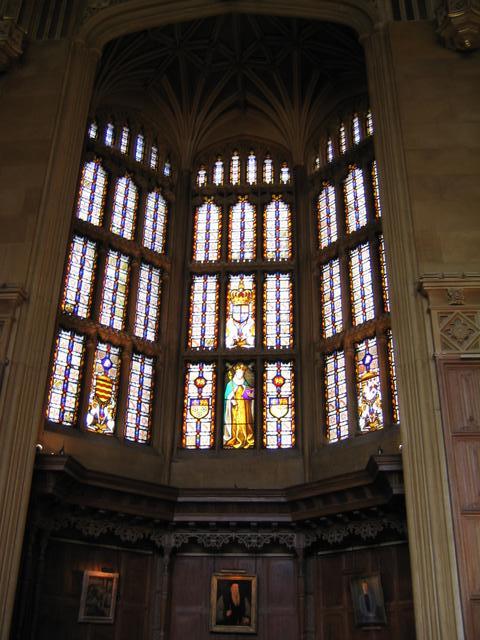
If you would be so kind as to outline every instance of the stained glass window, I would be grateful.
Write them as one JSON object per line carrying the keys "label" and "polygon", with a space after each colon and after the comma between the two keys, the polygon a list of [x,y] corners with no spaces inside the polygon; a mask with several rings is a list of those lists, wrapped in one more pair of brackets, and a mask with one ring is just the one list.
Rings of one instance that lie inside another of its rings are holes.
{"label": "stained glass window", "polygon": [[140,162],[142,162],[144,157],[145,143],[144,135],[141,133],[139,133],[136,138],[135,149],[135,161]]}
{"label": "stained glass window", "polygon": [[130,132],[128,126],[124,125],[122,128],[120,138],[120,151],[125,155],[128,151],[130,136]]}
{"label": "stained glass window", "polygon": [[292,348],[293,344],[293,306],[292,283],[291,274],[270,273],[265,275],[264,292],[264,316],[263,320],[264,332],[264,346],[269,349],[279,349]]}
{"label": "stained glass window", "polygon": [[90,310],[92,291],[96,261],[96,244],[86,238],[74,235],[71,245],[67,265],[67,269],[61,305],[61,310],[66,313],[76,315],[82,318],[86,318],[89,314]]}
{"label": "stained glass window", "polygon": [[143,245],[147,248],[158,253],[164,253],[165,247],[167,220],[167,204],[164,198],[158,189],[156,189],[148,194],[146,202],[144,222],[143,239]]}
{"label": "stained glass window", "polygon": [[382,214],[381,209],[378,178],[377,164],[375,160],[372,164],[371,174],[372,178],[372,185],[374,197],[375,211],[376,218],[380,218]]}
{"label": "stained glass window", "polygon": [[280,173],[280,182],[283,184],[289,184],[290,182],[290,170],[287,163],[283,162],[281,166]]}
{"label": "stained glass window", "polygon": [[367,135],[371,137],[374,133],[373,118],[371,110],[368,110],[367,114],[366,115],[366,127]]}
{"label": "stained glass window", "polygon": [[155,170],[158,168],[158,148],[154,143],[151,148],[150,155],[150,159],[149,166],[150,164],[150,169]]}
{"label": "stained glass window", "polygon": [[251,448],[255,445],[254,433],[255,429],[254,418],[254,404],[255,376],[253,363],[235,362],[226,366],[224,401],[223,430],[223,447],[229,449],[246,449]]}
{"label": "stained glass window", "polygon": [[46,414],[48,421],[68,426],[72,426],[76,423],[82,370],[85,347],[85,336],[61,328],[57,337],[53,362],[53,370],[51,375]]}
{"label": "stained glass window", "polygon": [[383,426],[382,400],[381,394],[377,345],[376,338],[369,338],[355,345],[355,353],[358,411],[358,418],[360,431],[364,432],[377,430]]}
{"label": "stained glass window", "polygon": [[360,143],[362,135],[361,132],[361,126],[360,119],[357,113],[356,112],[353,116],[352,121],[352,126],[353,140],[356,145]]}
{"label": "stained glass window", "polygon": [[103,215],[107,182],[107,175],[101,164],[99,159],[85,163],[82,172],[76,215],[80,219],[98,226],[101,225]]}
{"label": "stained glass window", "polygon": [[115,430],[115,420],[117,408],[118,383],[120,364],[120,349],[109,344],[99,342],[95,353],[93,374],[86,419],[86,425],[88,430],[107,435],[112,435]]}
{"label": "stained glass window", "polygon": [[318,210],[319,248],[324,248],[337,240],[337,223],[336,212],[335,187],[327,183],[323,183],[323,188],[319,196],[317,205]]}
{"label": "stained glass window", "polygon": [[364,226],[367,221],[367,213],[363,177],[362,170],[352,165],[344,184],[344,195],[347,224],[347,231],[350,233]]}
{"label": "stained glass window", "polygon": [[207,183],[207,172],[204,165],[201,165],[198,171],[197,176],[197,186],[201,188],[202,187],[204,187]]}
{"label": "stained glass window", "polygon": [[389,373],[390,387],[391,387],[393,420],[394,424],[399,422],[399,417],[397,384],[395,360],[395,352],[392,331],[388,329],[387,334],[387,345],[388,353]]}
{"label": "stained glass window", "polygon": [[269,449],[292,448],[295,443],[295,401],[294,368],[293,362],[279,362],[265,363],[263,383],[263,434],[264,446]]}
{"label": "stained glass window", "polygon": [[238,185],[240,182],[240,159],[238,151],[234,151],[231,159],[230,166],[230,183],[233,185]]}
{"label": "stained glass window", "polygon": [[98,131],[98,126],[96,121],[92,121],[89,126],[88,131],[88,137],[93,140],[97,139]]}
{"label": "stained glass window", "polygon": [[194,350],[205,349],[211,350],[217,348],[219,281],[218,275],[212,275],[205,274],[201,275],[193,275],[191,284],[188,341],[189,348]]}
{"label": "stained glass window", "polygon": [[382,290],[384,305],[384,311],[388,313],[390,310],[389,287],[388,281],[385,252],[385,247],[383,235],[382,234],[379,238],[380,267],[381,267]]}
{"label": "stained glass window", "polygon": [[221,233],[222,217],[221,208],[214,203],[213,199],[206,199],[203,205],[197,208],[195,214],[193,244],[193,260],[199,262],[214,262],[220,260],[220,251]]}
{"label": "stained glass window", "polygon": [[345,356],[343,351],[337,351],[325,357],[325,385],[326,415],[327,435],[329,442],[335,442],[347,438],[349,434],[348,421],[346,372],[345,367]]}
{"label": "stained glass window", "polygon": [[224,164],[221,156],[218,156],[214,164],[213,177],[213,183],[217,186],[223,185],[224,179]]}
{"label": "stained glass window", "polygon": [[138,192],[136,187],[130,177],[126,176],[117,180],[115,188],[114,201],[110,230],[114,233],[128,239],[133,238],[138,198]]}
{"label": "stained glass window", "polygon": [[342,298],[340,272],[340,262],[337,257],[321,267],[321,290],[322,320],[323,336],[327,338],[343,330],[342,307]]}
{"label": "stained glass window", "polygon": [[104,141],[106,146],[113,146],[114,142],[115,134],[115,129],[113,123],[109,123],[106,125],[105,132]]}
{"label": "stained glass window", "polygon": [[255,347],[255,284],[254,275],[240,274],[231,274],[228,279],[227,294],[226,320],[225,337],[225,347],[231,349],[250,349]]}
{"label": "stained glass window", "polygon": [[166,159],[164,165],[163,171],[163,175],[166,177],[170,177],[171,173],[171,164],[169,159]]}
{"label": "stained glass window", "polygon": [[334,162],[333,161],[335,156],[333,142],[331,138],[328,138],[326,151],[327,159],[328,163]]}
{"label": "stained glass window", "polygon": [[374,317],[374,302],[370,253],[369,243],[365,243],[350,251],[350,272],[351,294],[353,322],[358,325]]}
{"label": "stained glass window", "polygon": [[130,258],[114,250],[110,250],[107,255],[99,320],[101,324],[105,325],[117,330],[123,330],[127,296]]}
{"label": "stained glass window", "polygon": [[183,430],[182,444],[185,449],[207,449],[212,447],[214,442],[215,408],[216,386],[216,373],[215,364],[200,362],[187,363],[186,368],[184,395]]}
{"label": "stained glass window", "polygon": [[133,354],[131,364],[128,389],[128,396],[126,416],[125,434],[125,438],[131,441],[146,444],[150,439],[150,429],[153,395],[154,367],[154,362],[153,358],[138,354]]}
{"label": "stained glass window", "polygon": [[291,259],[292,255],[292,232],[291,213],[289,205],[284,202],[280,196],[274,196],[272,201],[267,206],[264,211],[264,258],[268,261],[278,261]]}
{"label": "stained glass window", "polygon": [[344,123],[343,122],[340,126],[339,131],[339,148],[341,153],[343,154],[346,152],[347,148],[347,142],[346,131]]}
{"label": "stained glass window", "polygon": [[252,185],[256,184],[257,178],[257,160],[255,155],[253,151],[251,151],[247,159],[247,184]]}
{"label": "stained glass window", "polygon": [[229,247],[228,256],[230,261],[241,262],[255,259],[256,223],[256,212],[254,206],[248,202],[248,197],[239,197],[238,203],[231,208],[230,213],[229,236]]}
{"label": "stained glass window", "polygon": [[161,278],[161,273],[160,269],[142,262],[140,268],[137,297],[134,332],[136,336],[144,340],[151,341],[155,341],[157,337],[158,319],[160,304]]}
{"label": "stained glass window", "polygon": [[264,159],[263,168],[263,182],[266,184],[273,184],[274,180],[274,174],[273,161],[270,155],[268,153]]}

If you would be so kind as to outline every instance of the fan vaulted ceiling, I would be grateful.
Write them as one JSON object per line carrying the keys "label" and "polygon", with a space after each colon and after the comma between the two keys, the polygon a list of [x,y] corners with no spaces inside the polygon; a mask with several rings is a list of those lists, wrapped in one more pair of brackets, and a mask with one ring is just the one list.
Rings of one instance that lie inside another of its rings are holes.
{"label": "fan vaulted ceiling", "polygon": [[112,42],[106,47],[98,73],[93,107],[120,106],[138,110],[163,131],[167,142],[187,167],[199,150],[228,137],[255,133],[285,146],[301,161],[309,142],[315,138],[322,120],[340,100],[366,91],[364,52],[353,31],[341,25],[296,19],[252,15],[230,14],[222,16],[171,25],[125,36]]}

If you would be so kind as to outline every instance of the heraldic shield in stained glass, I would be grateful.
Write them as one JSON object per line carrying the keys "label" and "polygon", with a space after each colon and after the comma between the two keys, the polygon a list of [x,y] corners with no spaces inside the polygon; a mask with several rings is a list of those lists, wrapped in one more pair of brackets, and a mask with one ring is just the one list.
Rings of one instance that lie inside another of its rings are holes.
{"label": "heraldic shield in stained glass", "polygon": [[224,448],[245,449],[254,447],[254,388],[255,382],[254,377],[253,364],[238,362],[233,364],[227,364],[225,380],[224,405],[224,419],[223,442]]}

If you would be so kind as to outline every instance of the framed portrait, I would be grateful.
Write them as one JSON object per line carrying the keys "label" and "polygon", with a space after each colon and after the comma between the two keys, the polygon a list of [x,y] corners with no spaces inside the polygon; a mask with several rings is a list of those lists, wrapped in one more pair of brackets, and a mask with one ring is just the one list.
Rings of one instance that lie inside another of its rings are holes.
{"label": "framed portrait", "polygon": [[103,623],[110,624],[114,622],[116,598],[119,573],[109,573],[98,571],[84,571],[78,622]]}
{"label": "framed portrait", "polygon": [[257,577],[253,575],[248,575],[234,572],[230,573],[213,573],[211,581],[211,607],[210,630],[214,632],[231,633],[255,633],[257,625]]}
{"label": "framed portrait", "polygon": [[383,593],[380,577],[380,574],[372,574],[368,575],[360,575],[351,579],[351,590],[355,624],[359,627],[375,627],[382,626],[387,624]]}

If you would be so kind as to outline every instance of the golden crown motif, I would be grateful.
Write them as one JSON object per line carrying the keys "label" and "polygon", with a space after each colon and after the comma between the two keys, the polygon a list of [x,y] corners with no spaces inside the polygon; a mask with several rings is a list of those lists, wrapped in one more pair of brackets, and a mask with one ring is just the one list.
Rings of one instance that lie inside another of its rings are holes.
{"label": "golden crown motif", "polygon": [[242,282],[240,282],[239,287],[236,289],[231,290],[230,295],[231,302],[235,305],[249,305],[252,300],[253,294],[253,290],[245,290],[244,286]]}

